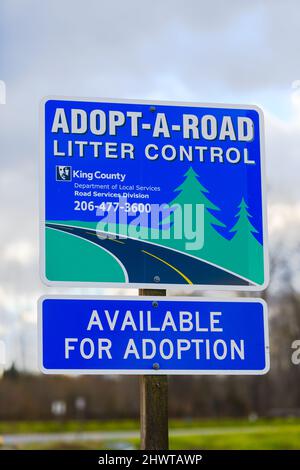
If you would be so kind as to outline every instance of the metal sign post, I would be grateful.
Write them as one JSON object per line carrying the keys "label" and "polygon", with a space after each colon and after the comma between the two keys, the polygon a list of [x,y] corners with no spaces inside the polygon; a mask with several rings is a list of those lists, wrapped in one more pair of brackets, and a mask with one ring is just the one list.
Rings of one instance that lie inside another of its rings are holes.
{"label": "metal sign post", "polygon": [[[140,420],[141,450],[167,450],[169,442],[168,435],[168,379],[167,375],[158,375],[154,376],[148,375],[142,375],[140,378]],[[166,296],[166,290],[158,289],[139,289],[139,296]],[[158,363],[155,367],[159,367]]]}
{"label": "metal sign post", "polygon": [[39,302],[39,357],[41,370],[48,374],[123,374],[140,376],[140,403],[141,449],[154,450],[168,450],[168,375],[261,375],[269,371],[269,346],[266,304],[258,299],[207,299],[192,297],[166,297],[166,289],[178,287],[186,292],[192,289],[257,291],[265,289],[268,283],[267,235],[265,214],[263,114],[256,106],[48,97],[41,102],[41,169],[40,186],[43,203],[40,210],[40,228],[41,276],[46,285],[76,287],[126,287],[139,289],[139,297],[59,297],[41,298]]}

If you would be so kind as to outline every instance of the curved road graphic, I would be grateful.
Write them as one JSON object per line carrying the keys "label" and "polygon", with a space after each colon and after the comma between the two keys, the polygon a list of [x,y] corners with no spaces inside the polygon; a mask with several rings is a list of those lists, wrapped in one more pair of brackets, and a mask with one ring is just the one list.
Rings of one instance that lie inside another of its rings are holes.
{"label": "curved road graphic", "polygon": [[212,265],[202,260],[191,257],[163,246],[155,245],[146,241],[129,238],[108,238],[108,234],[91,229],[52,223],[46,223],[46,227],[68,233],[81,238],[92,242],[102,247],[114,255],[124,266],[128,274],[128,280],[132,283],[182,284],[231,285],[243,286],[253,284],[245,280],[218,267]]}

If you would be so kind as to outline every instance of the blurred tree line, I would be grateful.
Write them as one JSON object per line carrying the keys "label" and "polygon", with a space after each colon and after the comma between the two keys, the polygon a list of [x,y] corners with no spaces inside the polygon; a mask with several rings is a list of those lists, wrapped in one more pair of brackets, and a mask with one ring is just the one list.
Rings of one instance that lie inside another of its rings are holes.
{"label": "blurred tree line", "polygon": [[[300,296],[297,287],[297,276],[292,273],[291,265],[280,258],[280,249],[277,249],[275,258],[271,259],[271,286],[261,296],[267,300],[269,307],[270,346],[271,356],[271,371],[264,376],[169,376],[169,405],[170,417],[194,418],[199,417],[219,417],[230,416],[234,417],[253,416],[300,415],[300,365],[294,365],[291,361],[292,350],[291,345],[295,339],[300,339]],[[85,409],[81,411],[81,417],[86,419],[139,418],[139,378],[132,376],[82,376],[78,377],[46,376],[21,372],[12,366],[0,380],[0,420],[47,420],[53,418],[51,410],[54,401],[62,401],[66,403],[66,419],[79,417],[76,402],[80,396],[85,400]]]}

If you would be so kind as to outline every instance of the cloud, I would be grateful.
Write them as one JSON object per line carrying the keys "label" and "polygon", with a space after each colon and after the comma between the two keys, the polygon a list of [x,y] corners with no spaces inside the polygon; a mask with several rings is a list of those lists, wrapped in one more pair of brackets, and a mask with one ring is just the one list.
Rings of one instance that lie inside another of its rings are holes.
{"label": "cloud", "polygon": [[270,237],[279,233],[281,236],[285,235],[287,228],[294,225],[300,228],[300,202],[298,202],[294,204],[287,204],[279,203],[270,205],[268,210],[269,220],[269,233]]}
{"label": "cloud", "polygon": [[34,246],[26,240],[19,240],[13,243],[9,243],[4,247],[3,254],[3,260],[9,262],[11,261],[19,263],[23,265],[27,265],[33,259],[34,255]]}
{"label": "cloud", "polygon": [[[265,113],[266,129],[266,159],[269,202],[289,202],[293,204],[300,200],[299,187],[300,161],[299,157],[300,139],[300,107],[295,109],[295,101],[291,106],[291,116],[289,120],[283,120],[269,113]],[[291,94],[290,99],[296,95]]]}

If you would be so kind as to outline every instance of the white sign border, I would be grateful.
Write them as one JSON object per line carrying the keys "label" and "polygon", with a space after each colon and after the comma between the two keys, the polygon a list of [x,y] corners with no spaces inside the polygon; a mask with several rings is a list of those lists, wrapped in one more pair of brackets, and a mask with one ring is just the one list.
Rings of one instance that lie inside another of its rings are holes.
{"label": "white sign border", "polygon": [[[188,292],[195,290],[240,291],[245,291],[249,292],[254,291],[259,292],[265,290],[269,283],[269,265],[268,242],[267,219],[267,212],[265,188],[266,184],[264,121],[263,111],[258,106],[253,105],[211,103],[201,103],[168,101],[129,99],[97,98],[87,98],[69,97],[53,95],[48,95],[42,99],[40,103],[39,124],[39,151],[40,155],[39,162],[39,265],[40,278],[46,286],[84,287],[123,288],[127,288],[170,289],[181,289]],[[142,104],[152,106],[160,105],[173,106],[214,108],[255,110],[259,114],[260,140],[261,191],[262,197],[262,214],[263,242],[264,282],[261,286],[256,284],[248,286],[244,285],[240,286],[233,285],[177,284],[145,283],[139,283],[123,282],[123,283],[76,281],[53,281],[46,279],[45,270],[46,265],[45,260],[45,104],[50,100],[71,101],[86,102],[124,104]]]}
{"label": "white sign border", "polygon": [[[38,362],[40,371],[45,374],[50,375],[131,375],[223,375],[265,375],[270,369],[270,356],[269,335],[267,305],[263,299],[255,298],[219,298],[187,297],[180,296],[176,297],[152,296],[135,297],[131,296],[119,296],[115,297],[109,296],[95,296],[65,295],[44,295],[38,299]],[[43,305],[43,301],[48,299],[61,300],[108,300],[112,301],[116,300],[147,301],[153,301],[162,302],[166,301],[189,302],[219,302],[260,303],[263,307],[264,336],[265,348],[265,368],[262,370],[176,370],[159,369],[133,370],[82,369],[78,370],[68,369],[48,369],[43,366],[43,330],[42,325]]]}

